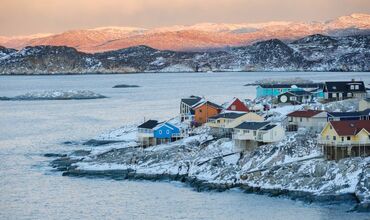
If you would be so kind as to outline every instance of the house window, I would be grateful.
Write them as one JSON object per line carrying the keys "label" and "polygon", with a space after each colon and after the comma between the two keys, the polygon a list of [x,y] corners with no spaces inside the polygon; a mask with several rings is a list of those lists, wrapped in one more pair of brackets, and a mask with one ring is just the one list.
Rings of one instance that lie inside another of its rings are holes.
{"label": "house window", "polygon": [[162,130],[161,131],[160,129],[159,134],[162,134]]}
{"label": "house window", "polygon": [[293,122],[293,117],[289,117],[289,122]]}
{"label": "house window", "polygon": [[336,90],[336,86],[333,86],[332,89],[335,90]]}
{"label": "house window", "polygon": [[344,141],[344,137],[341,137],[341,141],[343,142]]}
{"label": "house window", "polygon": [[352,139],[351,138],[350,136],[347,136],[347,139],[348,141]]}
{"label": "house window", "polygon": [[290,97],[291,102],[292,101],[296,101],[297,100],[295,96],[291,96],[293,97]]}
{"label": "house window", "polygon": [[332,126],[330,124],[330,129],[332,129]]}
{"label": "house window", "polygon": [[300,117],[300,122],[302,122],[302,117]]}
{"label": "house window", "polygon": [[355,85],[355,89],[358,90],[359,90],[359,85]]}
{"label": "house window", "polygon": [[236,110],[236,106],[234,105],[232,105],[231,108],[231,110]]}
{"label": "house window", "polygon": [[350,88],[352,90],[356,89],[355,88],[354,85],[351,85]]}
{"label": "house window", "polygon": [[199,112],[202,113],[202,109],[199,109]]}
{"label": "house window", "polygon": [[328,134],[326,137],[326,140],[329,140],[330,138]]}
{"label": "house window", "polygon": [[335,141],[336,140],[336,136],[333,136],[333,140]]}
{"label": "house window", "polygon": [[169,134],[169,130],[166,130],[166,134]]}
{"label": "house window", "polygon": [[337,97],[337,94],[336,93],[332,93],[332,97],[335,98]]}
{"label": "house window", "polygon": [[352,93],[347,93],[347,97],[352,97]]}

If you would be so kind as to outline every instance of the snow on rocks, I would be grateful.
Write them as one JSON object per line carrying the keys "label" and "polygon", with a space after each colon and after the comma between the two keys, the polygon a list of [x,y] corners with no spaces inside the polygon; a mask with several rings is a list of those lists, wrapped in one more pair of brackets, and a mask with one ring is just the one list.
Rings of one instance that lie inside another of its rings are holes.
{"label": "snow on rocks", "polygon": [[[62,175],[79,176],[106,177],[120,179],[176,180],[185,182],[199,190],[210,189],[223,190],[235,187],[239,187],[248,191],[260,191],[276,195],[289,195],[293,197],[306,199],[310,201],[315,200],[323,201],[358,199],[363,210],[370,201],[369,182],[369,158],[348,158],[337,162],[324,160],[316,141],[316,135],[306,130],[295,133],[287,133],[287,137],[281,142],[258,147],[254,150],[241,152],[234,147],[232,140],[225,138],[217,139],[212,136],[203,128],[197,129],[194,135],[175,142],[144,148],[136,146],[133,137],[137,134],[131,125],[101,135],[100,138],[109,141],[127,141],[108,144],[94,149],[87,155],[76,158],[71,157],[70,168],[65,168],[66,161],[62,161],[62,166],[65,171]],[[177,119],[173,119],[174,124]]]}
{"label": "snow on rocks", "polygon": [[58,90],[53,90],[49,91],[44,91],[30,92],[23,95],[21,95],[13,97],[0,97],[0,100],[12,100],[16,101],[20,100],[22,101],[37,100],[63,100],[84,99],[94,99],[107,98],[106,96],[86,90],[70,90],[66,91]]}

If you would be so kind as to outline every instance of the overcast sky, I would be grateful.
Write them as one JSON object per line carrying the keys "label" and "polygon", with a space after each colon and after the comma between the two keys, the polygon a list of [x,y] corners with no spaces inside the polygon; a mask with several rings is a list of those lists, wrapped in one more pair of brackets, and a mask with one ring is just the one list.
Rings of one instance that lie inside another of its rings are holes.
{"label": "overcast sky", "polygon": [[370,0],[0,0],[0,35],[10,36],[37,33],[53,33],[73,29],[90,28],[102,26],[137,26],[146,28],[179,24],[186,25],[203,22],[223,22],[228,23],[259,22],[275,20],[302,21],[323,21],[344,15],[348,15],[352,13],[370,13]]}

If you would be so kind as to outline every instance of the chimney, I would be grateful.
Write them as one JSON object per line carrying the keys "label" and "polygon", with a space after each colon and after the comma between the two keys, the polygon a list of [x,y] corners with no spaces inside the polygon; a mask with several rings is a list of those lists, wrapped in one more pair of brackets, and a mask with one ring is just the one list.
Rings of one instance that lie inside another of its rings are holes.
{"label": "chimney", "polygon": [[355,82],[355,79],[353,77],[351,81],[354,82]]}

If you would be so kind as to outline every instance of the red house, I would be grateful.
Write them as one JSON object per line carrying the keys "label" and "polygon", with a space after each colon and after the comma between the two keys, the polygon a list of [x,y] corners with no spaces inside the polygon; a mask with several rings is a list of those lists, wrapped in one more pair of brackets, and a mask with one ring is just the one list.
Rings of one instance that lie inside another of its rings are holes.
{"label": "red house", "polygon": [[249,108],[239,99],[238,98],[234,98],[232,101],[225,106],[225,110],[230,111],[236,111],[245,112],[249,112]]}

